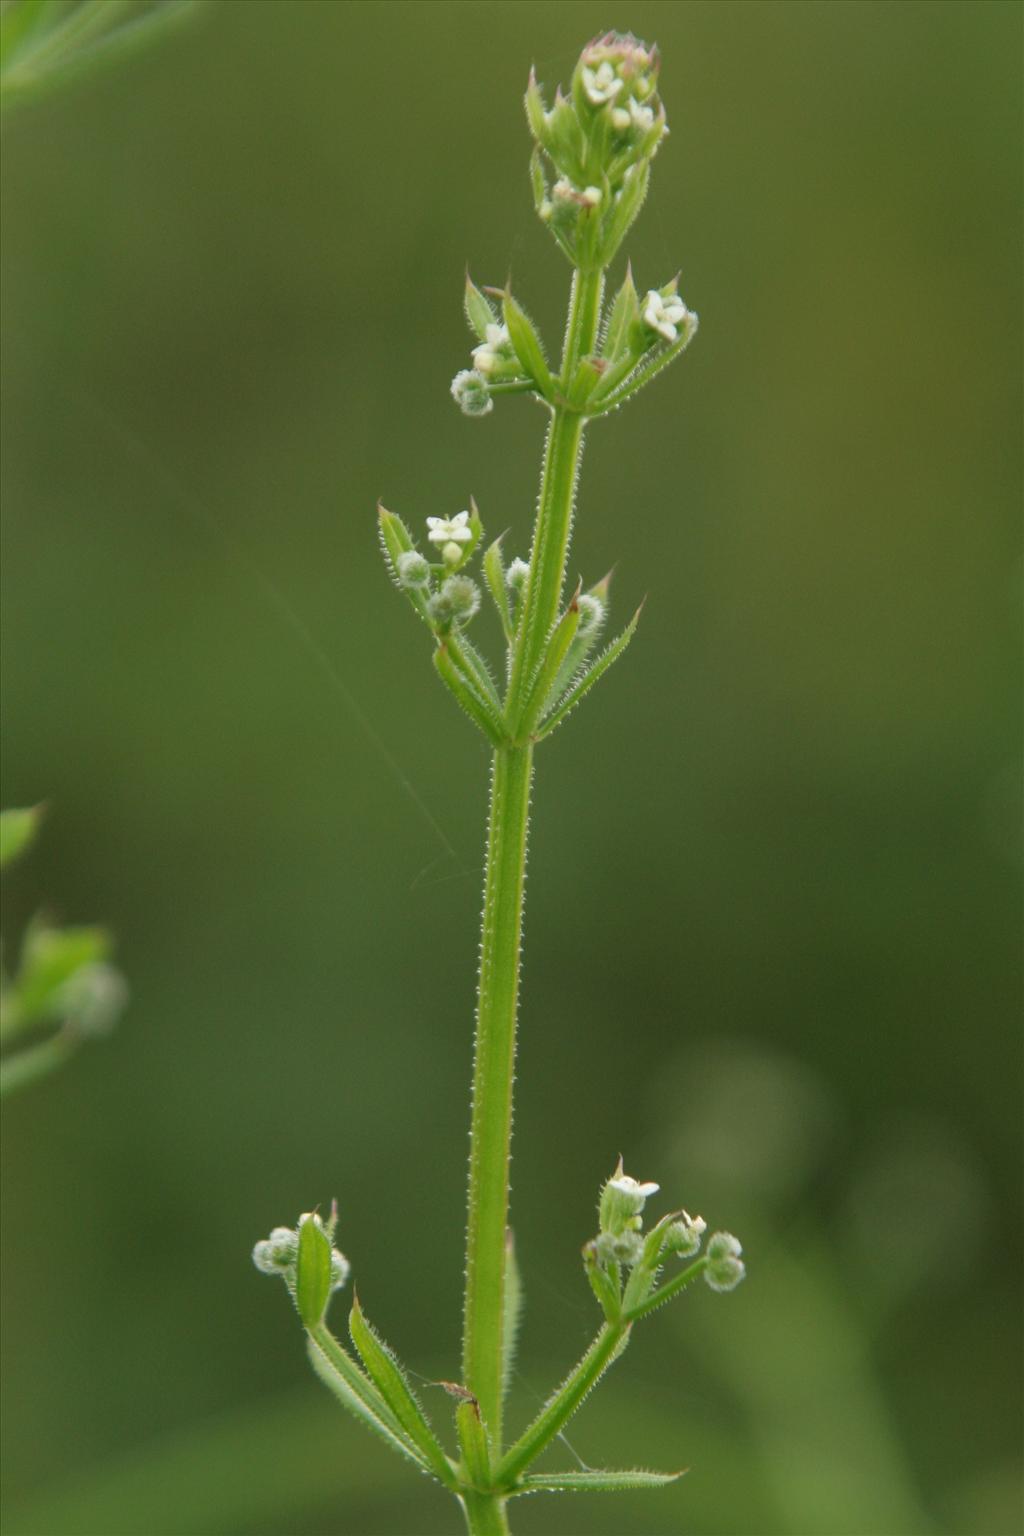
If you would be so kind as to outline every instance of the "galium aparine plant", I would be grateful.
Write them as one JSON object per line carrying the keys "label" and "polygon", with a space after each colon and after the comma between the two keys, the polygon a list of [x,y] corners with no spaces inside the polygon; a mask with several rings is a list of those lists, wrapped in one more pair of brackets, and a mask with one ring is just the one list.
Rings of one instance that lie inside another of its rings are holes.
{"label": "galium aparine plant", "polygon": [[[653,161],[668,131],[659,92],[659,53],[630,35],[608,33],[584,48],[566,95],[559,89],[549,107],[531,71],[525,106],[534,145],[530,169],[536,211],[573,269],[562,359],[552,365],[532,319],[508,287],[480,289],[467,278],[463,306],[475,343],[450,392],[467,417],[485,416],[506,395],[525,394],[541,404],[549,417],[536,518],[528,557],[507,558],[500,538],[482,552],[483,528],[475,502],[449,516],[428,516],[421,542],[395,512],[379,508],[381,542],[390,572],[430,634],[437,675],[493,749],[474,1059],[462,1361],[459,1381],[451,1385],[457,1450],[446,1449],[413,1391],[407,1373],[354,1300],[348,1324],[355,1355],[326,1327],[328,1299],[347,1279],[349,1263],[333,1245],[337,1216],[302,1215],[295,1229],[277,1228],[253,1250],[258,1269],[282,1276],[300,1313],[314,1369],[345,1406],[409,1461],[453,1492],[475,1536],[508,1532],[508,1501],[535,1492],[605,1491],[662,1485],[680,1474],[634,1470],[534,1472],[534,1464],[628,1344],[633,1326],[702,1277],[714,1291],[732,1290],[745,1275],[740,1243],[726,1231],[705,1238],[705,1219],[676,1208],[644,1231],[644,1208],[659,1186],[627,1175],[620,1161],[600,1191],[597,1234],[583,1246],[583,1266],[601,1317],[593,1344],[528,1426],[509,1441],[502,1418],[521,1293],[508,1220],[509,1163],[527,830],[536,748],[575,710],[632,640],[639,614],[609,643],[601,644],[609,610],[609,578],[564,595],[576,489],[585,429],[591,421],[618,410],[686,350],[697,331],[697,317],[678,294],[676,279],[640,293],[629,267],[614,297],[605,301],[606,274],[645,200]],[[483,586],[496,608],[507,648],[502,669],[494,670],[469,633],[483,602]]]}

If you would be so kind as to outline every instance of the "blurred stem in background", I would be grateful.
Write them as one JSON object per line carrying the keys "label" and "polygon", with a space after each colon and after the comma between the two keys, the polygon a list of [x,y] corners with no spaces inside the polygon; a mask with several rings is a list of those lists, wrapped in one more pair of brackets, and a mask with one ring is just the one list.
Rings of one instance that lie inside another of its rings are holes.
{"label": "blurred stem in background", "polygon": [[148,43],[197,7],[198,0],[0,0],[0,103],[5,111],[63,84],[97,66],[119,59],[141,44]]}

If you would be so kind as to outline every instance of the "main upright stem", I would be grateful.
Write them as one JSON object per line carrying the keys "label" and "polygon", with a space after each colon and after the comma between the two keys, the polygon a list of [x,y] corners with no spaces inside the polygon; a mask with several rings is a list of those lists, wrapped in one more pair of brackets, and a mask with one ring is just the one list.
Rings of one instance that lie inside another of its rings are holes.
{"label": "main upright stem", "polygon": [[[532,776],[533,742],[521,739],[523,707],[546,641],[559,612],[570,539],[574,491],[583,439],[584,416],[561,402],[554,405],[547,439],[528,579],[514,646],[505,714],[512,743],[497,749],[494,756],[487,849],[473,1088],[463,1346],[463,1382],[476,1396],[495,1465],[501,1451],[505,1274],[513,1084],[527,834]],[[603,271],[575,272],[560,380],[561,395],[566,395],[579,359],[594,350],[603,288]]]}

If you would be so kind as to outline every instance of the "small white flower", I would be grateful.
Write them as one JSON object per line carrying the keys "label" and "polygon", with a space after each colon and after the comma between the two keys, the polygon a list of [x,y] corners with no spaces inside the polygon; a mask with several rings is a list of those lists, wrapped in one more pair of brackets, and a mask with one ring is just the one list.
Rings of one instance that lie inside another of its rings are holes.
{"label": "small white flower", "polygon": [[630,111],[620,107],[611,109],[610,117],[613,127],[620,132],[624,132],[630,128],[632,120]]}
{"label": "small white flower", "polygon": [[608,1181],[610,1187],[625,1195],[645,1200],[659,1191],[660,1187],[657,1183],[651,1182],[640,1183],[628,1175],[623,1174]]}
{"label": "small white flower", "polygon": [[587,186],[580,195],[583,202],[592,207],[597,206],[602,200],[602,190],[594,186]]}
{"label": "small white flower", "polygon": [[636,99],[631,97],[629,103],[629,114],[632,125],[642,133],[648,133],[654,124],[655,114],[651,107],[638,103]]}
{"label": "small white flower", "polygon": [[[461,552],[459,546],[466,544],[473,538],[473,532],[469,525],[469,511],[461,511],[451,519],[432,517],[426,519],[428,530],[428,541],[436,546],[453,546],[457,559]],[[445,560],[449,558],[445,547]]]}
{"label": "small white flower", "polygon": [[561,202],[567,202],[574,201],[577,196],[576,190],[570,181],[566,177],[561,177],[554,184],[552,191],[554,197]]}
{"label": "small white flower", "polygon": [[485,377],[494,371],[498,364],[508,358],[511,350],[509,333],[506,326],[491,323],[486,326],[485,341],[472,350],[472,355],[475,369]]}
{"label": "small white flower", "polygon": [[675,342],[679,334],[678,327],[686,322],[689,317],[689,312],[684,302],[675,294],[665,298],[655,290],[649,290],[644,301],[643,318],[646,325],[670,342]]}
{"label": "small white flower", "polygon": [[587,66],[583,67],[582,76],[585,94],[594,105],[601,105],[614,99],[623,88],[623,81],[617,76],[613,67],[609,61],[605,59],[595,70]]}

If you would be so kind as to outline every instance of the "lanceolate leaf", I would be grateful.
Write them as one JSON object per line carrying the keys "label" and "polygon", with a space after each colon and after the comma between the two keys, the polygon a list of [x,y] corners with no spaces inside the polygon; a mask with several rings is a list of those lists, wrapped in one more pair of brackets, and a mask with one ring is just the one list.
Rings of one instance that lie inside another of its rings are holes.
{"label": "lanceolate leaf", "polygon": [[697,332],[698,324],[697,315],[691,314],[690,319],[679,338],[669,346],[652,348],[640,361],[636,369],[630,372],[624,380],[603,396],[599,388],[595,399],[590,405],[587,415],[594,416],[601,415],[617,407],[647,384],[661,371],[687,348]]}
{"label": "lanceolate leaf", "polygon": [[543,351],[537,330],[527,314],[511,295],[506,293],[503,299],[503,310],[505,322],[513,348],[523,369],[535,382],[543,394],[550,398],[553,388],[553,381]]}
{"label": "lanceolate leaf", "polygon": [[487,325],[497,325],[498,319],[496,311],[482,292],[475,286],[467,273],[464,296],[464,305],[467,321],[480,342],[485,342],[487,338]]}
{"label": "lanceolate leaf", "polygon": [[433,653],[433,662],[439,675],[466,713],[496,747],[506,745],[506,737],[490,705],[466,679],[456,666],[447,645],[442,643]]}
{"label": "lanceolate leaf", "polygon": [[322,1226],[314,1215],[307,1215],[300,1219],[295,1296],[297,1309],[306,1328],[312,1330],[322,1321],[331,1289],[331,1243]]}
{"label": "lanceolate leaf", "polygon": [[375,1387],[326,1328],[322,1326],[309,1333],[307,1344],[310,1360],[318,1376],[346,1408],[390,1445],[416,1464],[423,1471],[433,1473],[429,1463],[406,1433]]}
{"label": "lanceolate leaf", "polygon": [[466,1471],[471,1482],[481,1490],[487,1488],[490,1480],[490,1460],[486,1434],[480,1418],[479,1408],[475,1398],[470,1397],[458,1404],[456,1416]]}
{"label": "lanceolate leaf", "polygon": [[530,732],[542,714],[551,697],[553,687],[576,635],[581,620],[576,592],[568,607],[553,629],[535,677],[532,683],[523,713],[523,730]]}
{"label": "lanceolate leaf", "polygon": [[685,1475],[685,1471],[673,1473],[660,1473],[636,1469],[625,1471],[600,1470],[576,1471],[539,1475],[526,1475],[512,1492],[516,1494],[543,1492],[587,1492],[624,1491],[664,1486]]}
{"label": "lanceolate leaf", "polygon": [[512,641],[514,634],[514,622],[506,583],[504,565],[502,560],[499,537],[488,548],[483,558],[483,569],[486,582],[499,616],[506,641]]}
{"label": "lanceolate leaf", "polygon": [[405,592],[422,619],[430,626],[431,624],[426,597],[421,590],[406,586],[398,577],[398,562],[401,555],[415,549],[415,545],[410,533],[401,517],[378,504],[379,526],[382,549],[389,572],[396,586]]}
{"label": "lanceolate leaf", "polygon": [[641,610],[638,609],[627,627],[598,657],[589,669],[569,690],[542,723],[534,738],[539,741],[543,739],[555,729],[578,704],[585,695],[623,652],[632,638],[638,624]]}
{"label": "lanceolate leaf", "polygon": [[452,1468],[411,1388],[400,1364],[364,1317],[357,1298],[350,1313],[350,1329],[353,1341],[371,1378],[408,1437],[418,1448],[436,1476],[450,1488],[456,1486]]}
{"label": "lanceolate leaf", "polygon": [[490,706],[496,718],[500,721],[501,703],[488,664],[480,652],[464,632],[449,634],[446,642],[455,664],[463,673],[468,681]]}
{"label": "lanceolate leaf", "polygon": [[622,355],[627,352],[632,328],[639,318],[640,312],[639,299],[632,275],[631,267],[627,267],[626,277],[613,303],[609,314],[602,351],[605,359],[611,363],[617,362]]}

